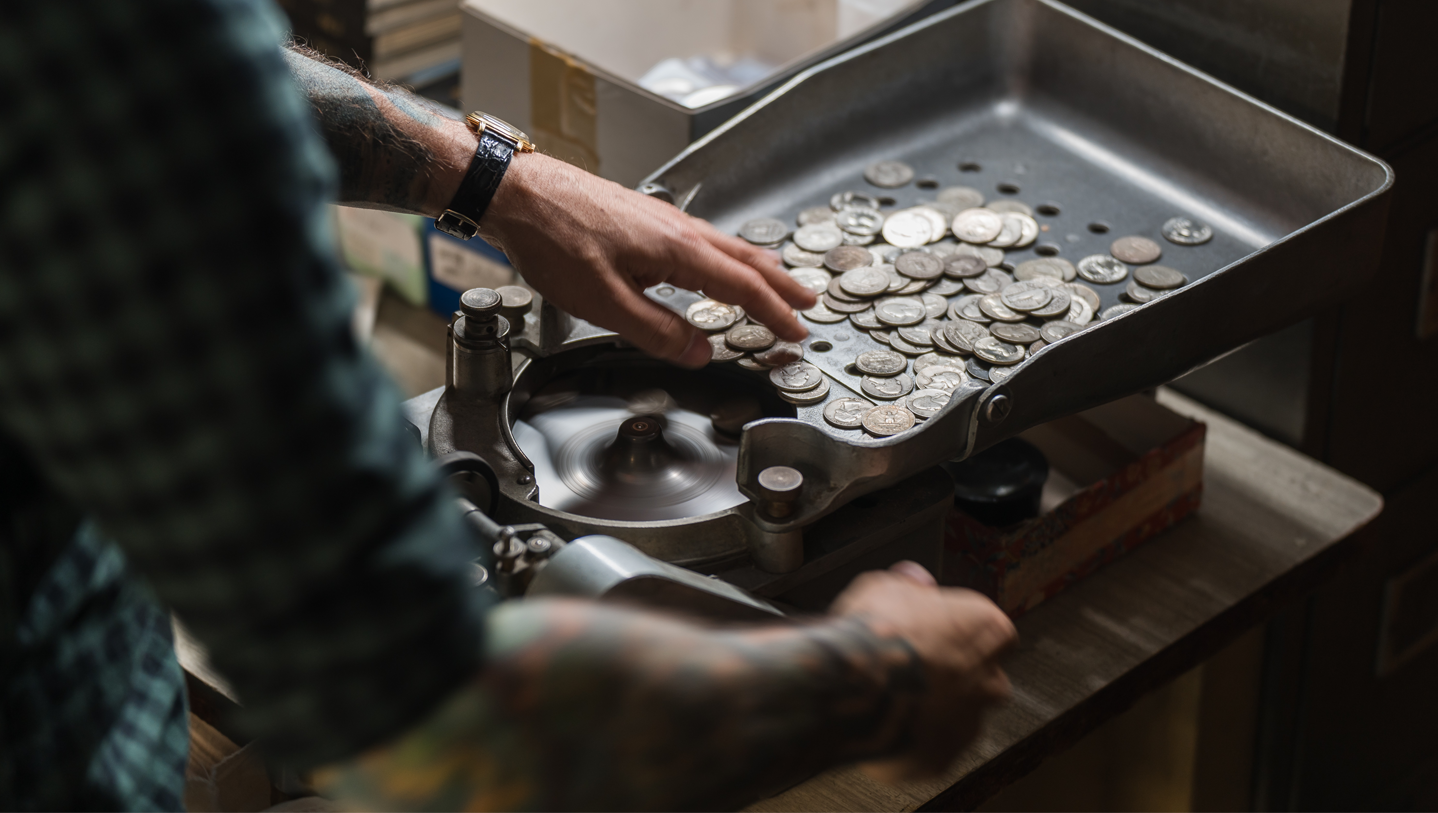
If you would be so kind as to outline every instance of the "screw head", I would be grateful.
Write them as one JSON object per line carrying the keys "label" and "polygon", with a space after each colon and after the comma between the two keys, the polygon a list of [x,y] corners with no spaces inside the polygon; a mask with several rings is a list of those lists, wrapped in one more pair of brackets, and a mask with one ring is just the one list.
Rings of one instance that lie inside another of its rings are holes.
{"label": "screw head", "polygon": [[997,394],[987,402],[984,408],[984,414],[987,420],[992,423],[1002,422],[1011,412],[1012,404],[1008,396],[1003,394]]}
{"label": "screw head", "polygon": [[796,498],[803,483],[803,476],[798,470],[785,466],[772,466],[761,471],[758,477],[758,484],[768,498],[780,500],[791,500]]}

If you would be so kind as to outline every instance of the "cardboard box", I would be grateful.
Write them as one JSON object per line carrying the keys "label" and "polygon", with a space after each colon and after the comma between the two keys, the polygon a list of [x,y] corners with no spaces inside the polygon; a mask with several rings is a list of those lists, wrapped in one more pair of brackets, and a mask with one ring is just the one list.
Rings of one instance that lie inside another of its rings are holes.
{"label": "cardboard box", "polygon": [[[953,4],[958,0],[465,0],[462,34],[462,96],[465,109],[489,112],[528,132],[540,150],[631,187],[691,143],[802,70]],[[706,89],[708,102],[689,95],[692,107],[640,86],[644,75],[668,59],[699,62],[730,77],[729,91]]]}
{"label": "cardboard box", "polygon": [[944,583],[982,591],[1013,616],[1028,610],[1164,530],[1197,509],[1201,501],[1205,426],[1168,410],[1149,397],[1140,394],[1028,430],[1020,436],[1039,447],[1050,461],[1050,475],[1043,492],[1040,516],[1007,528],[985,526],[958,509],[951,511],[945,540]]}
{"label": "cardboard box", "polygon": [[517,275],[505,256],[480,238],[463,241],[437,230],[432,220],[426,220],[423,232],[426,263],[428,271],[428,302],[430,309],[447,319],[459,308],[459,296],[466,290],[477,287],[496,288],[517,283]]}

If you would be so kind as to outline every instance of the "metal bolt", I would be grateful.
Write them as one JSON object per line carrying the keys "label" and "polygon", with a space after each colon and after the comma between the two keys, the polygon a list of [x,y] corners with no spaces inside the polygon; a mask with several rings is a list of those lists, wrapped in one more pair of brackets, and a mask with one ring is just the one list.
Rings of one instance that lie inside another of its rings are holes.
{"label": "metal bolt", "polygon": [[803,485],[803,475],[796,469],[785,466],[772,466],[761,471],[757,479],[760,496],[760,508],[767,514],[775,518],[783,518],[792,515]]}
{"label": "metal bolt", "polygon": [[533,482],[533,476],[526,474],[517,477],[517,482],[522,485],[527,485]]}
{"label": "metal bolt", "polygon": [[984,414],[987,420],[992,423],[1000,423],[1010,414],[1012,407],[1010,398],[1003,394],[997,394],[988,401],[984,408]]}

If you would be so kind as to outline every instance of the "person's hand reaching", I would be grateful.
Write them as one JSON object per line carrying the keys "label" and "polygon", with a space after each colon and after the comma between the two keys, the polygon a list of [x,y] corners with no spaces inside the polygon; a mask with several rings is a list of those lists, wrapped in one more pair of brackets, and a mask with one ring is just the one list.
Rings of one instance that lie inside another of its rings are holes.
{"label": "person's hand reaching", "polygon": [[618,333],[646,353],[688,367],[704,366],[712,355],[705,333],[643,294],[644,289],[662,282],[697,291],[723,302],[742,307],[752,319],[768,327],[783,340],[799,341],[808,335],[792,310],[812,307],[817,299],[787,274],[773,253],[721,232],[703,220],[688,216],[674,207],[559,161],[537,153],[516,156],[481,223],[482,235],[498,243],[527,282],[565,312]]}
{"label": "person's hand reaching", "polygon": [[864,772],[886,783],[932,776],[942,772],[978,732],[983,708],[1008,698],[1011,686],[998,661],[1018,638],[1011,620],[990,599],[968,589],[942,588],[922,566],[908,561],[898,563],[889,570],[862,573],[837,597],[831,609],[832,614],[862,618],[877,634],[902,636],[920,656],[929,687],[914,724],[910,749],[898,756],[862,765]]}

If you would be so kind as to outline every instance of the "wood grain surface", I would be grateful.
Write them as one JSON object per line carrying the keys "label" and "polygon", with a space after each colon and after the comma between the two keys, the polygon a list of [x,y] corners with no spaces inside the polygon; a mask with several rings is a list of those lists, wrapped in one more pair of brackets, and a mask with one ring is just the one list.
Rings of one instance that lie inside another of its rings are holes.
{"label": "wood grain surface", "polygon": [[1382,499],[1376,492],[1173,392],[1160,389],[1157,400],[1170,409],[1208,424],[1203,505],[1193,516],[1017,620],[1021,643],[1005,665],[1014,685],[1014,701],[989,715],[984,734],[937,780],[892,786],[878,784],[851,767],[830,771],[748,808],[756,811],[970,809],[1137,701],[1141,696],[1199,664],[1269,616],[1279,606],[1305,594],[1329,574],[1348,549],[1343,543],[1381,511]]}

